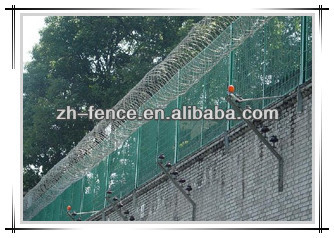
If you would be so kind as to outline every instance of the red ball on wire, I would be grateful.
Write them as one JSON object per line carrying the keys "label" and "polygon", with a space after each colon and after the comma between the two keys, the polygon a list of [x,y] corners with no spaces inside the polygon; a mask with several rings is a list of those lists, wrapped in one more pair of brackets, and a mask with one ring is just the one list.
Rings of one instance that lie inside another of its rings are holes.
{"label": "red ball on wire", "polygon": [[228,92],[230,93],[234,93],[235,89],[233,85],[229,85],[228,88]]}

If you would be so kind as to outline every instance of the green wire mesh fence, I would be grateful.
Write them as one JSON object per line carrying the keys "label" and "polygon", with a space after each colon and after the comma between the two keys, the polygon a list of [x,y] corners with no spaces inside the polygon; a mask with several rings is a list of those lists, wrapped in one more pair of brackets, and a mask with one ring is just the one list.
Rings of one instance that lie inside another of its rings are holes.
{"label": "green wire mesh fence", "polygon": [[[194,58],[178,70],[176,74],[145,103],[139,109],[154,107],[164,108],[165,115],[170,115],[173,109],[191,105],[203,110],[212,109],[216,106],[224,110],[228,109],[228,104],[222,98],[229,84],[233,84],[239,94],[246,98],[283,95],[290,92],[302,83],[312,78],[312,17],[290,16],[272,17],[245,39],[241,36],[245,33],[245,25],[241,28],[238,22],[242,18],[244,24],[248,24],[247,17],[241,17],[234,21]],[[119,146],[81,179],[71,185],[52,202],[37,213],[31,220],[36,221],[66,221],[70,220],[66,212],[66,206],[71,205],[72,209],[78,213],[77,218],[84,220],[88,219],[91,215],[109,205],[105,198],[107,190],[112,191],[112,195],[121,198],[127,195],[161,173],[156,163],[158,155],[162,153],[166,156],[166,161],[175,164],[207,144],[240,122],[223,120],[190,120],[184,121],[159,119],[145,122],[135,131]],[[252,108],[264,108],[275,100],[265,100],[246,103]],[[154,104],[163,98],[172,98],[165,107]],[[172,87],[178,95],[174,100],[168,93]],[[199,75],[199,80],[190,81]],[[226,48],[231,49],[224,54]],[[53,196],[46,193],[44,196]],[[206,59],[205,61],[196,58]],[[135,122],[126,122],[130,124]]]}

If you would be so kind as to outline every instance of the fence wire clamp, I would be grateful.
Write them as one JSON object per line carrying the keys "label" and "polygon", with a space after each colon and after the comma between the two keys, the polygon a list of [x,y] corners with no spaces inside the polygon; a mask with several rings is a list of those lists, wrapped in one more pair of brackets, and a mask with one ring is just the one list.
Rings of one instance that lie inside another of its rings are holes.
{"label": "fence wire clamp", "polygon": [[247,101],[259,100],[277,98],[283,97],[281,96],[268,97],[256,98],[244,99],[228,91],[228,95],[224,99],[231,105],[234,110],[250,128],[267,147],[278,160],[278,191],[281,192],[283,191],[283,173],[284,161],[282,157],[280,155],[264,136],[260,133],[254,124],[249,120],[247,120],[242,117],[242,112],[240,106],[237,104],[239,103]]}

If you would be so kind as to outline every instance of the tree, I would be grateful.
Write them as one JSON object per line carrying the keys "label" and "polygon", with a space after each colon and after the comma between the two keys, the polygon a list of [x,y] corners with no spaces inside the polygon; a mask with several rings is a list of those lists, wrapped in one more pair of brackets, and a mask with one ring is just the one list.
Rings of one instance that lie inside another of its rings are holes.
{"label": "tree", "polygon": [[103,109],[110,108],[114,105],[155,65],[165,58],[170,51],[184,38],[195,22],[199,21],[202,17],[150,17],[128,16],[120,17],[53,16],[45,18],[46,26],[40,33],[42,39],[32,50],[33,60],[26,65],[23,77],[23,125],[24,129],[23,138],[24,150],[23,155],[24,177],[24,190],[26,191],[35,186],[39,179],[43,175],[66,155],[97,122],[80,117],[75,120],[56,120],[57,110],[69,106],[79,111],[85,111],[90,105]]}

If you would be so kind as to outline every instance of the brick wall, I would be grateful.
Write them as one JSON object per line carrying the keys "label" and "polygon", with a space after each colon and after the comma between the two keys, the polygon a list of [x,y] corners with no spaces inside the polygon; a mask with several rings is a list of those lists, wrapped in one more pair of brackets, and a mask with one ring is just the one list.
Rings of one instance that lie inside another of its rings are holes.
{"label": "brick wall", "polygon": [[[278,135],[277,152],[284,158],[284,171],[283,175],[284,187],[282,192],[278,192],[278,161],[268,149],[244,123],[231,130],[228,134],[229,142],[226,146],[222,135],[210,144],[180,162],[176,165],[181,177],[187,180],[186,185],[190,184],[193,189],[190,196],[197,204],[196,221],[312,221],[312,83],[308,82],[301,87],[303,99],[303,112],[297,112],[297,89],[270,107],[279,109],[279,121],[263,121],[262,124],[271,128],[267,136]],[[136,221],[192,221],[192,207],[189,203],[166,176],[161,174],[138,189],[132,194],[121,200],[124,205],[121,211],[130,210],[130,215],[134,215]],[[104,210],[106,220],[116,221],[122,220],[114,208],[110,207]],[[102,220],[102,212],[94,216],[89,220]]]}

